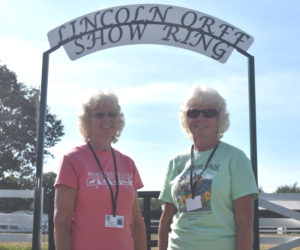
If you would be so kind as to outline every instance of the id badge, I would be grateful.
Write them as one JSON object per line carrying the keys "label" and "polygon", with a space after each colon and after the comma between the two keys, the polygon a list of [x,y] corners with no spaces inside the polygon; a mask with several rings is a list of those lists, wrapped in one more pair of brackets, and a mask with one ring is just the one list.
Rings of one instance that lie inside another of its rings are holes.
{"label": "id badge", "polygon": [[192,211],[202,208],[202,206],[201,197],[199,196],[195,196],[194,199],[190,198],[186,199],[186,205],[187,211]]}
{"label": "id badge", "polygon": [[115,217],[112,215],[105,215],[105,227],[116,228],[124,228],[124,216],[116,215]]}

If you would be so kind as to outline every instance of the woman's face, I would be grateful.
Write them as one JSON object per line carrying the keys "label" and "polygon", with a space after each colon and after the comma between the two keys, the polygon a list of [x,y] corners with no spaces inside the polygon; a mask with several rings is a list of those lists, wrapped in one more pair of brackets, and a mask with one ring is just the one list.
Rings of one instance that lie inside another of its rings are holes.
{"label": "woman's face", "polygon": [[[213,106],[196,104],[189,107],[188,110],[192,110],[191,115],[195,117],[191,117],[187,116],[187,123],[190,130],[192,134],[194,139],[197,138],[205,138],[213,140],[217,138],[216,128],[217,130],[217,115],[216,110]],[[200,111],[200,115],[199,112],[195,111],[196,110],[204,111],[204,113]]]}
{"label": "woman's face", "polygon": [[116,128],[118,113],[111,105],[105,104],[101,104],[90,112],[90,137],[94,139],[98,139],[102,140],[104,139],[108,140],[112,140],[115,135],[116,135],[117,127]]}

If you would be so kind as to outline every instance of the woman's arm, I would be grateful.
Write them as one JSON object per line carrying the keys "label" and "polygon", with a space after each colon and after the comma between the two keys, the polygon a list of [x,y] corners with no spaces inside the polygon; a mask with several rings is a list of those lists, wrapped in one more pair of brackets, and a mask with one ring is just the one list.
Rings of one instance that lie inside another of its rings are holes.
{"label": "woman's arm", "polygon": [[251,250],[252,248],[253,230],[253,220],[254,216],[253,205],[253,197],[251,194],[243,197],[239,198],[234,201],[235,216],[236,232],[236,250]]}
{"label": "woman's arm", "polygon": [[55,196],[54,219],[54,234],[56,250],[71,250],[71,233],[72,215],[77,194],[77,190],[73,188],[63,185],[58,185],[55,190]]}
{"label": "woman's arm", "polygon": [[137,194],[136,195],[132,210],[132,224],[131,226],[132,234],[135,244],[135,250],[145,250],[147,249],[146,234],[146,229],[143,217],[142,216],[139,205],[138,197]]}
{"label": "woman's arm", "polygon": [[173,217],[177,210],[174,204],[165,202],[164,207],[164,209],[160,219],[158,234],[159,234],[158,243],[159,250],[166,250],[168,245],[168,235],[170,231],[170,226],[172,222]]}

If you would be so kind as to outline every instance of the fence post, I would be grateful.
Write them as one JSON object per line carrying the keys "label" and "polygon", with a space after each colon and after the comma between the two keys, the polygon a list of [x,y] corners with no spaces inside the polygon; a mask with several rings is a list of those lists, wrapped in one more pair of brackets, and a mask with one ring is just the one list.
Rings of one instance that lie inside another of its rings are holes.
{"label": "fence post", "polygon": [[48,250],[55,250],[54,237],[54,225],[53,221],[54,215],[54,196],[55,192],[53,191],[52,190],[49,194],[49,203],[48,220]]}
{"label": "fence post", "polygon": [[150,201],[151,197],[149,196],[144,196],[143,198],[144,202],[143,203],[144,217],[146,229],[147,248],[149,250],[151,249],[151,238],[150,223],[150,219],[149,215],[150,209]]}

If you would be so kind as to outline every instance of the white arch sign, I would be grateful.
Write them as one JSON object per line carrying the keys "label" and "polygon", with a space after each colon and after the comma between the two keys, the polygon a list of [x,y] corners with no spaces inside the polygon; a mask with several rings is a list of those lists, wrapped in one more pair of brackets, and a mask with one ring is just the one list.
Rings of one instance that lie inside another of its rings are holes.
{"label": "white arch sign", "polygon": [[97,51],[118,46],[134,44],[158,44],[178,47],[194,51],[205,55],[222,63],[225,63],[234,49],[240,49],[246,51],[251,45],[254,39],[249,34],[234,26],[219,19],[201,12],[180,7],[157,4],[138,4],[136,5],[129,5],[110,8],[90,13],[72,20],[48,32],[48,38],[51,48],[63,45],[70,59],[74,60]]}
{"label": "white arch sign", "polygon": [[[237,50],[248,58],[248,70],[249,86],[251,157],[254,172],[257,181],[256,137],[255,90],[254,57],[246,52],[253,42],[253,38],[247,33],[236,27],[217,18],[198,11],[174,6],[155,4],[138,4],[115,7],[97,11],[72,20],[48,32],[48,37],[51,48],[43,53],[42,76],[40,103],[37,154],[37,159],[35,199],[33,228],[32,249],[41,249],[41,213],[42,185],[44,141],[46,115],[49,55],[63,45],[70,59],[75,60],[96,51],[123,45],[138,44],[156,44],[173,46],[201,53],[222,63],[226,62],[233,50]],[[255,233],[255,248],[259,248],[259,235]],[[255,216],[254,231],[258,233],[258,217]],[[256,216],[258,213],[258,202],[255,206]]]}

